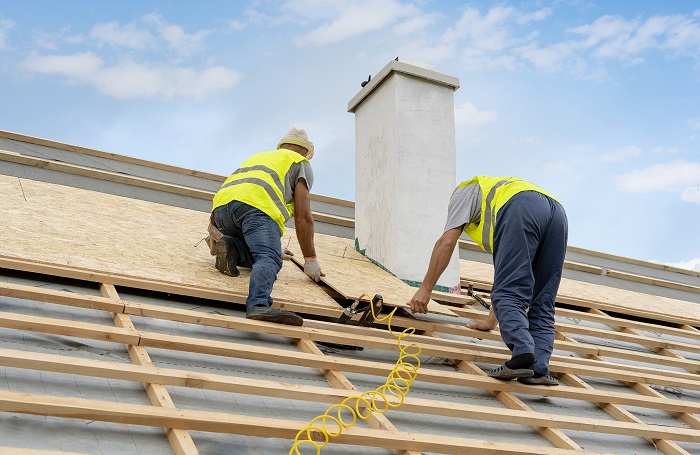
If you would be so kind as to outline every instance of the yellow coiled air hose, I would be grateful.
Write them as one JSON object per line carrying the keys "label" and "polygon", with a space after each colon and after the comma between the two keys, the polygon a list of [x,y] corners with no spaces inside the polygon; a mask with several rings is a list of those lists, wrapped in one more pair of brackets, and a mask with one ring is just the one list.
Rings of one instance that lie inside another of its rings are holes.
{"label": "yellow coiled air hose", "polygon": [[[321,454],[321,449],[328,444],[330,438],[339,436],[344,428],[348,428],[356,423],[358,417],[363,420],[367,420],[374,412],[384,413],[390,408],[399,407],[403,402],[420,367],[420,359],[421,347],[412,343],[402,347],[402,340],[415,332],[415,327],[410,327],[397,334],[391,328],[391,320],[397,308],[393,309],[389,314],[379,320],[374,312],[374,307],[370,304],[372,315],[376,322],[382,322],[386,320],[389,331],[397,339],[400,355],[393,369],[389,374],[385,383],[376,389],[346,398],[340,403],[329,407],[325,414],[317,416],[304,428],[297,433],[289,455],[303,455],[298,448],[303,445],[310,445],[314,447],[317,455]],[[387,393],[399,399],[396,403],[387,400]],[[343,419],[343,411],[352,416],[350,423]],[[317,435],[317,440],[319,433],[322,437],[322,441],[315,441],[312,435]],[[366,296],[369,300],[369,295],[363,294],[359,299]],[[328,428],[331,422],[334,428]]]}

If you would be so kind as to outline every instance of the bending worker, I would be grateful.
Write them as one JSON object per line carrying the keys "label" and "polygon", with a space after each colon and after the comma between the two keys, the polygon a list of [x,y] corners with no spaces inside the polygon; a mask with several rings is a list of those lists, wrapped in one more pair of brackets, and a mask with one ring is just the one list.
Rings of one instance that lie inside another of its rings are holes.
{"label": "bending worker", "polygon": [[553,349],[555,334],[554,320],[555,300],[561,278],[568,236],[568,221],[563,207],[550,195],[539,187],[516,177],[500,177],[478,176],[460,184],[452,194],[449,204],[447,221],[444,233],[436,242],[423,283],[408,304],[414,313],[426,313],[432,290],[448,264],[461,232],[465,232],[484,250],[493,255],[494,278],[491,296],[492,308],[487,319],[468,326],[481,330],[492,330],[499,324],[502,339],[511,352],[511,359],[488,373],[490,377],[505,380],[517,379],[525,384],[558,385],[558,381],[549,373],[549,362]]}
{"label": "bending worker", "polygon": [[252,268],[246,305],[246,318],[299,326],[303,324],[303,319],[295,313],[271,308],[272,302],[271,293],[282,264],[281,238],[285,222],[293,216],[298,240],[305,259],[304,272],[317,282],[323,274],[315,254],[314,237],[314,224],[311,212],[309,191],[313,183],[313,172],[309,161],[314,153],[314,146],[303,129],[292,128],[278,143],[277,150],[258,153],[251,156],[232,174],[225,181],[213,199],[212,221],[223,236],[210,246],[216,257],[215,266],[220,272],[234,277],[239,275],[238,266]]}

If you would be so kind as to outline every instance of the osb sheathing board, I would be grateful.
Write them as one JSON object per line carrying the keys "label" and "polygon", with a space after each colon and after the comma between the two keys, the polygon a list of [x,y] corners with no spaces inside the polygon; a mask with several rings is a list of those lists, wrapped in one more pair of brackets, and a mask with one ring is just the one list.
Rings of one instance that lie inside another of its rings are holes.
{"label": "osb sheathing board", "polygon": [[[151,279],[201,289],[207,289],[248,296],[249,270],[243,269],[239,277],[233,278],[220,273],[213,267],[214,261],[205,242],[200,242],[205,235],[209,214],[201,212],[97,192],[8,176],[0,175],[0,217],[2,224],[0,231],[0,256],[21,259],[143,279]],[[331,297],[311,280],[292,261],[285,261],[272,293],[273,298],[316,304],[342,309]]]}
{"label": "osb sheathing board", "polygon": [[[353,240],[315,233],[315,240],[316,252],[323,271],[327,274],[322,280],[327,284],[347,298],[356,298],[365,293],[371,297],[379,293],[387,305],[405,308],[416,290],[395,276],[383,270],[356,251]],[[293,230],[287,230],[282,239],[283,245],[290,249],[299,260],[303,257],[300,247]],[[432,300],[428,303],[430,312],[452,316],[457,315],[446,307]]]}
{"label": "osb sheathing board", "polygon": [[[558,297],[567,297],[598,302],[617,307],[623,312],[627,310],[643,311],[649,314],[649,317],[660,316],[672,316],[685,319],[689,325],[697,325],[700,320],[700,307],[696,303],[600,285],[562,278],[558,293]],[[463,280],[469,280],[487,283],[493,283],[493,265],[460,259],[460,275]]]}

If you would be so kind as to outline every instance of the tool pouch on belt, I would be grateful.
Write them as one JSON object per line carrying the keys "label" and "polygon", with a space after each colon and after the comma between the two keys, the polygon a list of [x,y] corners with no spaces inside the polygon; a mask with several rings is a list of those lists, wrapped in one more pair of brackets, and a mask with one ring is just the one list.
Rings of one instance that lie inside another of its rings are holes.
{"label": "tool pouch on belt", "polygon": [[217,243],[223,236],[223,235],[214,224],[213,213],[211,214],[209,223],[208,230],[209,235],[205,239],[210,249],[210,253],[213,257],[217,255]]}

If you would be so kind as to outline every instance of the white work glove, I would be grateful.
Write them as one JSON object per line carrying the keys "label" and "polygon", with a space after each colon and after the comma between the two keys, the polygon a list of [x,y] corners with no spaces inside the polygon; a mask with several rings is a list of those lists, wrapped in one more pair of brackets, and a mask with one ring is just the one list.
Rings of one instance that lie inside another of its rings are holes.
{"label": "white work glove", "polygon": [[305,258],[304,271],[306,275],[313,279],[315,282],[319,282],[321,278],[325,276],[325,275],[321,270],[318,260],[314,257]]}
{"label": "white work glove", "polygon": [[282,247],[282,258],[285,259],[292,259],[294,255],[290,250],[285,247]]}

